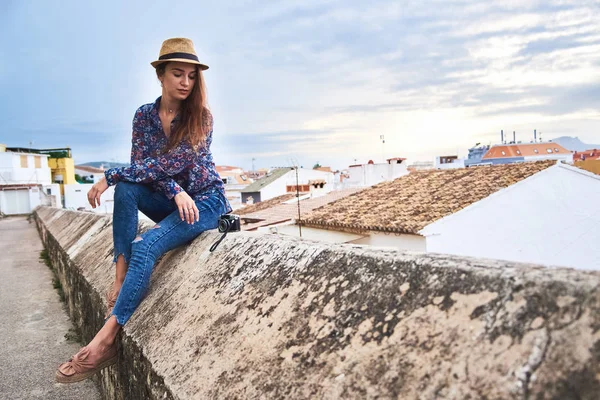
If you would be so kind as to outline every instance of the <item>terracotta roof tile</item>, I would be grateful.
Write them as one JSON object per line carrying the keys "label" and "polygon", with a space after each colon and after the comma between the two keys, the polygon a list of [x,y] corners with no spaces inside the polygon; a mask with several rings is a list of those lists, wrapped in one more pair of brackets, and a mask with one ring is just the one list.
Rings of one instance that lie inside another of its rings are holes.
{"label": "terracotta roof tile", "polygon": [[[281,204],[285,200],[281,200],[286,196],[291,196],[288,200],[295,197],[295,194],[281,196],[267,201],[272,203],[269,207],[259,209],[249,208],[255,205],[240,210],[236,210],[235,213],[241,216],[242,220],[246,219],[259,220],[259,221],[241,225],[243,230],[252,230],[262,226],[267,226],[296,219],[298,215],[298,203],[286,204]],[[325,195],[300,201],[300,212],[301,216],[306,214],[313,210],[362,190],[364,188],[351,188],[341,190],[333,191]],[[267,202],[260,202],[254,206],[258,206]]]}
{"label": "terracotta roof tile", "polygon": [[409,233],[415,233],[431,223],[446,216],[454,213],[500,190],[516,183],[557,163],[553,160],[544,161],[464,168],[460,169],[418,171],[389,182],[384,182],[317,209],[302,219],[302,223],[309,226],[337,228],[341,230],[370,230]]}
{"label": "terracotta roof tile", "polygon": [[484,160],[498,158],[522,157],[531,156],[541,156],[549,154],[568,154],[572,153],[557,143],[549,142],[542,142],[544,143],[520,144],[496,145],[489,149],[482,159]]}
{"label": "terracotta roof tile", "polygon": [[91,173],[96,173],[100,174],[104,172],[104,169],[102,168],[98,168],[90,166],[81,165],[77,165],[73,168]]}
{"label": "terracotta roof tile", "polygon": [[256,212],[273,207],[282,203],[295,197],[295,193],[291,193],[278,196],[271,199],[259,202],[252,205],[249,205],[239,209],[237,209],[235,213],[239,215],[243,215],[250,214]]}

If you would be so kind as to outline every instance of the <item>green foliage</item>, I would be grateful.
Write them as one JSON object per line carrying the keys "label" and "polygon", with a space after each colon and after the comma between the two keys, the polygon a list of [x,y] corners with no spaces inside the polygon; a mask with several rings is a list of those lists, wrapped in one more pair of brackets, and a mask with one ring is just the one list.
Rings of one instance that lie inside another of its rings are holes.
{"label": "green foliage", "polygon": [[58,158],[56,159],[63,158],[70,158],[70,152],[66,150],[62,151],[52,151],[44,153],[49,155],[49,158]]}
{"label": "green foliage", "polygon": [[320,168],[322,167],[318,161],[317,162],[313,167],[313,169]]}

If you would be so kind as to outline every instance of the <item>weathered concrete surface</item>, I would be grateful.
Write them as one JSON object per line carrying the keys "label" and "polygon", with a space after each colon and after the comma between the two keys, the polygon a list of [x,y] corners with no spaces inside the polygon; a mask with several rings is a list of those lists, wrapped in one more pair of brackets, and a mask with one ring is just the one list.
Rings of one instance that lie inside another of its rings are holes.
{"label": "weathered concrete surface", "polygon": [[9,217],[0,219],[0,303],[0,376],[0,399],[36,399],[53,400],[100,399],[98,388],[91,381],[75,386],[62,385],[54,382],[54,373],[59,364],[65,361],[79,349],[80,345],[66,342],[65,335],[72,327],[52,283],[52,273],[39,259],[43,247],[34,223],[29,223],[26,217]]}
{"label": "weathered concrete surface", "polygon": [[[214,254],[207,251],[218,234],[205,232],[190,245],[170,252],[157,264],[148,295],[123,331],[120,364],[103,374],[102,383],[108,398],[131,399],[317,398],[386,399],[597,399],[600,392],[600,273],[427,254],[417,254],[347,245],[332,245],[244,233],[230,235]],[[40,207],[36,212],[42,236],[61,272],[72,316],[89,340],[100,324],[104,310],[103,295],[112,281],[112,225],[105,216]]]}

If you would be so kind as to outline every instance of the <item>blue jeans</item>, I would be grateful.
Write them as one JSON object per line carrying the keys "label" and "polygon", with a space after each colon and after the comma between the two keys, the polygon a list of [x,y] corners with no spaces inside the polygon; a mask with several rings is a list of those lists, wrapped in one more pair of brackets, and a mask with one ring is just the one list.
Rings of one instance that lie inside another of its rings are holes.
{"label": "blue jeans", "polygon": [[[217,228],[219,216],[227,212],[228,201],[221,192],[216,191],[203,201],[195,201],[199,212],[199,221],[191,224],[181,220],[176,203],[161,193],[153,191],[149,186],[120,181],[115,188],[113,221],[114,263],[122,253],[128,266],[125,279],[112,312],[120,325],[124,325],[129,319],[141,302],[149,286],[151,273],[156,260],[164,253],[191,241],[206,230]],[[138,229],[138,210],[157,223],[154,227],[137,237]]]}

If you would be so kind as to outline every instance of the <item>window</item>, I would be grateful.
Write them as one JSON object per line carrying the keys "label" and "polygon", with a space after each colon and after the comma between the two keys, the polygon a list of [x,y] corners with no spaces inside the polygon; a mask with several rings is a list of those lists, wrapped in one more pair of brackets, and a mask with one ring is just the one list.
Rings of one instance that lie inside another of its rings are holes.
{"label": "window", "polygon": [[228,184],[228,178],[222,178],[222,182],[225,184]]}
{"label": "window", "polygon": [[26,155],[22,155],[21,154],[20,159],[21,168],[28,168],[28,160]]}
{"label": "window", "polygon": [[558,148],[554,148],[554,151],[558,153],[559,151],[559,149]]}
{"label": "window", "polygon": [[506,155],[505,151],[501,151],[502,155],[505,156]]}
{"label": "window", "polygon": [[547,148],[547,153],[552,153],[552,149],[551,148]]}
{"label": "window", "polygon": [[35,169],[36,168],[41,168],[41,157],[39,156],[34,156]]}
{"label": "window", "polygon": [[534,149],[534,153],[537,153],[535,154],[539,153],[537,149]]}
{"label": "window", "polygon": [[518,155],[522,155],[521,154],[520,150],[516,150],[516,152]]}
{"label": "window", "polygon": [[247,179],[246,175],[240,175],[240,178],[244,181],[248,180]]}
{"label": "window", "polygon": [[[310,190],[310,185],[298,185],[298,192],[309,192]],[[291,193],[292,193],[296,192],[297,188],[296,185],[287,185],[286,188],[286,192]]]}

